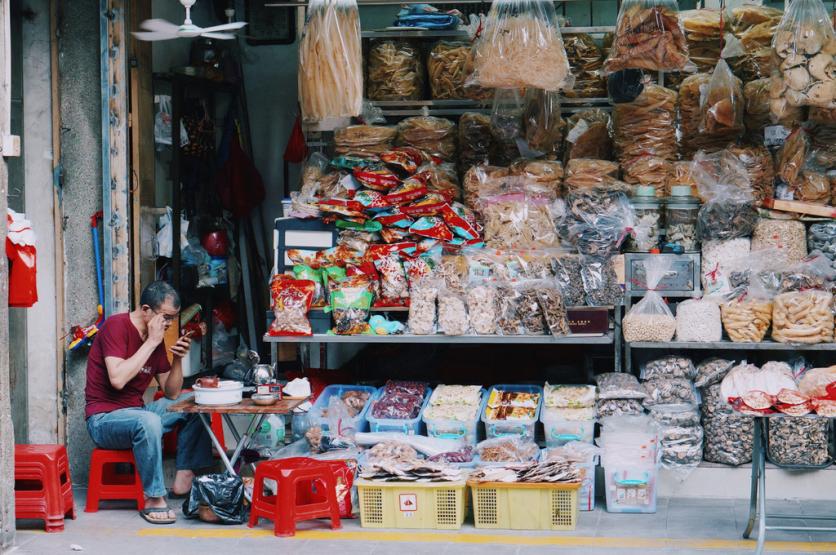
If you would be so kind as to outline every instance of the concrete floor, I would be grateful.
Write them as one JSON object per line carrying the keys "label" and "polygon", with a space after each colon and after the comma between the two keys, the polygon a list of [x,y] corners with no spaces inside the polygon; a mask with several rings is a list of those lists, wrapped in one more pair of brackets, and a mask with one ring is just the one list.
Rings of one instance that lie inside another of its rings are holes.
{"label": "concrete floor", "polygon": [[[254,530],[243,526],[219,526],[181,519],[172,526],[156,526],[145,523],[134,510],[119,507],[88,514],[83,512],[85,490],[80,489],[75,492],[79,516],[75,521],[67,520],[64,533],[45,534],[36,522],[19,522],[15,554],[45,554],[72,553],[75,545],[89,554],[139,555],[237,553],[329,554],[352,555],[479,553],[489,550],[494,555],[520,555],[555,552],[585,554],[640,553],[645,554],[730,553],[751,553],[755,543],[741,539],[746,522],[748,501],[737,500],[659,499],[657,514],[648,515],[611,514],[601,509],[580,513],[579,524],[574,532],[526,532],[478,530],[468,523],[459,531],[380,531],[360,528],[358,519],[343,521],[343,530],[331,531],[324,523],[303,523],[295,538],[280,539],[273,536],[271,525],[263,520]],[[836,533],[775,532],[767,533],[767,553],[836,553]],[[833,502],[769,501],[768,511],[789,514],[833,514]],[[773,524],[799,524],[778,520]]]}

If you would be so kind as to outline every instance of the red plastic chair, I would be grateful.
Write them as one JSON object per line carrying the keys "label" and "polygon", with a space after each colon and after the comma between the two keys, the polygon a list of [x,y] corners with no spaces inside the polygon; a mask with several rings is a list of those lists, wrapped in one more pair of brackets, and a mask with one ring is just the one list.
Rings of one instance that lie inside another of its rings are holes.
{"label": "red plastic chair", "polygon": [[[279,537],[295,535],[296,523],[300,521],[322,518],[331,518],[331,529],[341,529],[340,512],[336,494],[336,481],[331,467],[328,463],[300,457],[263,462],[256,467],[255,480],[249,523],[250,528],[254,527],[260,518],[274,520],[274,534]],[[264,478],[274,479],[277,484],[278,494],[270,496],[264,494]],[[309,503],[302,502],[314,488],[317,493],[313,497],[314,501]]]}
{"label": "red plastic chair", "polygon": [[44,520],[46,532],[60,532],[64,530],[64,520],[67,515],[74,520],[76,516],[66,448],[61,445],[15,445],[15,513],[17,519],[31,519]]}
{"label": "red plastic chair", "polygon": [[[133,454],[131,450],[109,450],[95,448],[91,456],[89,483],[85,512],[97,512],[100,500],[135,500],[139,511],[144,510],[144,494],[140,477],[138,473]],[[115,464],[124,463],[132,465],[134,474],[117,474]]]}

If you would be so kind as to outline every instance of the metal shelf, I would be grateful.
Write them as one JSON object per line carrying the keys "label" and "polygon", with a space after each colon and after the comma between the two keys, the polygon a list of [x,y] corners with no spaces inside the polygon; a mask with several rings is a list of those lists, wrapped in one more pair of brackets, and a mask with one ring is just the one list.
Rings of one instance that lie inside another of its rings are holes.
{"label": "metal shelf", "polygon": [[[426,3],[425,0],[357,0],[358,7],[369,6],[382,6],[391,5],[398,6],[404,4],[415,4]],[[309,2],[300,0],[301,1],[286,1],[268,2],[264,4],[264,7],[273,8],[306,7]],[[490,4],[491,0],[437,0],[431,3],[435,5],[464,4]],[[590,0],[553,0],[555,4],[560,4],[572,2],[587,2]]]}
{"label": "metal shelf", "polygon": [[388,29],[361,31],[361,38],[448,38],[469,39],[469,35],[467,31],[458,29],[454,30],[450,29],[444,30],[416,29],[404,28],[402,29]]}
{"label": "metal shelf", "polygon": [[266,343],[340,343],[373,344],[429,343],[438,344],[530,344],[553,345],[609,345],[613,343],[613,334],[609,333],[605,335],[573,335],[561,337],[556,337],[548,335],[540,336],[516,336],[480,335],[449,336],[445,335],[339,335],[317,334],[310,336],[275,336],[265,335],[262,340]]}
{"label": "metal shelf", "polygon": [[677,349],[692,350],[726,350],[775,351],[836,351],[836,343],[802,344],[793,344],[765,341],[758,343],[751,343],[724,341],[714,342],[685,342],[672,341],[668,342],[639,342],[627,343],[631,349],[660,349],[673,350]]}

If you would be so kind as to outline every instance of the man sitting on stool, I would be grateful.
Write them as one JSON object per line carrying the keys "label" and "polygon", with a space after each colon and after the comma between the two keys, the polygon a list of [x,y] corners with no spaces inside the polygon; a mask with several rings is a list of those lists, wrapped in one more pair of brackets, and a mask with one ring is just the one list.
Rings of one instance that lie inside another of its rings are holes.
{"label": "man sitting on stool", "polygon": [[[169,363],[163,341],[166,330],[177,321],[180,309],[179,294],[167,282],[157,281],[147,286],[141,295],[139,308],[129,313],[117,314],[107,319],[96,336],[88,357],[86,390],[86,421],[90,436],[99,449],[132,449],[145,495],[145,509],[139,513],[147,521],[154,524],[169,524],[176,521],[175,513],[166,504],[162,454],[162,435],[179,425],[176,464],[177,471],[171,494],[183,498],[190,490],[195,470],[213,465],[210,439],[198,416],[166,411],[180,396],[183,383],[182,359],[188,354],[191,340],[182,336],[171,348],[173,363]],[[166,397],[145,405],[143,396],[153,377]]]}

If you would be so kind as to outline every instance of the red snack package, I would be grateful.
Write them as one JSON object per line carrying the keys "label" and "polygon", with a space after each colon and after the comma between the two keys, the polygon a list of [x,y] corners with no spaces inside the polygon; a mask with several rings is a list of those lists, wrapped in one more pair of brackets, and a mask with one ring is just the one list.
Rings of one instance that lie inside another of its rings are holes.
{"label": "red snack package", "polygon": [[399,207],[404,214],[417,217],[426,216],[435,216],[440,214],[442,208],[447,202],[444,196],[437,193],[428,193],[425,197],[409,204]]}
{"label": "red snack package", "polygon": [[361,203],[352,200],[338,199],[330,199],[318,202],[318,206],[321,211],[351,217],[366,218],[364,211],[364,207]]}
{"label": "red snack package", "polygon": [[412,218],[402,212],[398,207],[394,207],[394,208],[383,213],[376,215],[373,219],[386,227],[395,227],[403,229],[408,229],[413,222]]}
{"label": "red snack package", "polygon": [[414,201],[423,197],[427,192],[426,182],[420,176],[413,176],[406,179],[398,186],[392,189],[385,197],[386,202],[393,205],[399,205]]}
{"label": "red snack package", "polygon": [[390,170],[384,167],[376,167],[366,168],[354,167],[353,174],[355,179],[363,185],[373,190],[385,192],[398,185],[400,181],[396,175]]}
{"label": "red snack package", "polygon": [[315,283],[310,280],[298,280],[290,276],[282,274],[276,274],[271,281],[271,297],[275,318],[270,327],[269,334],[275,336],[295,336],[312,335],[312,329],[307,316],[315,293]]}
{"label": "red snack package", "polygon": [[383,162],[406,175],[411,175],[415,173],[417,169],[424,161],[423,156],[420,150],[410,147],[398,147],[380,154],[380,158]]}
{"label": "red snack package", "polygon": [[356,264],[363,260],[364,253],[360,251],[356,251],[345,245],[338,245],[318,252],[317,257],[319,266],[327,266],[325,265],[344,267],[349,264]]}
{"label": "red snack package", "polygon": [[473,240],[479,238],[479,233],[475,224],[475,217],[473,222],[467,218],[467,209],[462,205],[455,203],[456,208],[446,205],[442,207],[441,214],[445,222],[452,231],[458,236],[466,240]]}
{"label": "red snack package", "polygon": [[320,265],[320,251],[315,250],[297,249],[287,249],[286,254],[289,260],[295,265],[299,264],[306,265],[317,270]]}
{"label": "red snack package", "polygon": [[416,235],[446,241],[453,239],[453,233],[440,216],[426,216],[420,218],[410,227],[410,231]]}
{"label": "red snack package", "polygon": [[410,290],[421,280],[432,276],[434,265],[431,259],[425,256],[418,256],[420,257],[405,259],[403,262],[407,277],[407,279]]}
{"label": "red snack package", "polygon": [[392,254],[398,254],[403,251],[416,248],[416,242],[398,242],[400,243],[386,244],[378,244],[370,245],[366,254],[366,259],[375,260],[378,258]]}
{"label": "red snack package", "polygon": [[387,243],[395,243],[400,242],[407,238],[411,235],[408,229],[388,228],[384,228],[379,232],[382,239]]}
{"label": "red snack package", "polygon": [[398,254],[391,253],[374,259],[374,265],[380,275],[380,298],[375,301],[375,306],[387,306],[393,304],[402,305],[404,300],[409,297],[408,285],[404,271],[403,265]]}
{"label": "red snack package", "polygon": [[367,210],[373,212],[388,209],[392,207],[392,203],[388,201],[384,195],[380,192],[368,189],[364,189],[356,193],[353,200],[361,204]]}

